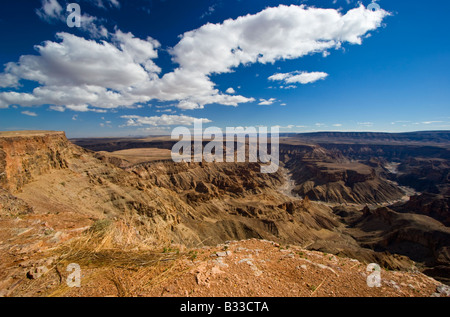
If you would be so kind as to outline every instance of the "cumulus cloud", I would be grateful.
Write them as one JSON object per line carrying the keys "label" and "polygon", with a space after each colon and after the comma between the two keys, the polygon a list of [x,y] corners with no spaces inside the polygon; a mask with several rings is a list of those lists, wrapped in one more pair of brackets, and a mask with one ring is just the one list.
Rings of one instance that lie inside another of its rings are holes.
{"label": "cumulus cloud", "polygon": [[272,105],[276,100],[275,98],[271,98],[267,100],[265,99],[260,99],[260,101],[258,105]]}
{"label": "cumulus cloud", "polygon": [[184,70],[200,71],[204,74],[222,73],[229,72],[235,67],[244,64],[260,62],[264,64],[271,63],[281,59],[295,59],[313,53],[322,52],[332,48],[339,48],[344,41],[354,44],[361,44],[362,38],[366,33],[379,27],[387,12],[381,10],[374,12],[368,10],[363,6],[350,10],[344,16],[336,10],[330,9],[308,8],[304,6],[292,6],[279,5],[281,6],[266,9],[257,14],[240,17],[234,20],[230,19],[220,24],[207,24],[196,30],[185,33],[180,41],[173,49],[174,59]]}
{"label": "cumulus cloud", "polygon": [[[55,23],[59,22],[66,23],[67,19],[67,15],[66,8],[61,5],[57,0],[42,0],[42,7],[36,10],[36,14],[44,21],[51,23]],[[81,16],[81,24],[80,28],[91,36],[95,38],[105,38],[109,36],[107,29],[102,25],[101,20],[95,17],[83,12]],[[104,2],[101,0],[85,0],[99,7],[105,8]],[[116,0],[106,0],[111,6],[120,6],[119,2]]]}
{"label": "cumulus cloud", "polygon": [[226,92],[226,93],[230,94],[234,94],[237,92],[231,87],[227,89]]}
{"label": "cumulus cloud", "polygon": [[339,11],[331,9],[320,9],[294,5],[288,6],[280,6],[266,9],[256,14],[244,16],[234,19],[230,19],[218,24],[209,23],[195,30],[185,33],[178,44],[171,50],[173,61],[180,66],[173,72],[165,75],[159,81],[148,83],[137,89],[136,93],[147,95],[157,95],[159,100],[169,100],[175,98],[198,104],[201,109],[205,104],[217,103],[236,107],[240,103],[254,102],[254,99],[241,96],[232,96],[221,94],[210,79],[210,75],[216,74],[229,73],[239,66],[255,63],[273,63],[278,60],[295,59],[310,54],[322,52],[334,48],[339,48],[344,43],[361,44],[363,38],[369,31],[377,29],[381,24],[383,19],[388,13],[382,10],[374,12],[368,10],[362,5],[342,15]]}
{"label": "cumulus cloud", "polygon": [[202,120],[202,123],[208,123],[213,122],[208,119],[202,118],[198,119],[193,117],[182,115],[165,115],[159,116],[145,117],[134,115],[128,115],[120,117],[124,119],[128,119],[126,126],[142,126],[146,125],[155,126],[174,126],[178,125],[182,126],[190,126],[194,124],[195,120]]}
{"label": "cumulus cloud", "polygon": [[[100,111],[146,103],[152,100],[175,101],[178,108],[185,110],[202,109],[207,104],[219,104],[227,106],[237,106],[243,103],[255,102],[255,98],[220,92],[211,78],[212,75],[233,72],[237,67],[254,63],[273,63],[279,60],[296,59],[309,54],[322,53],[334,48],[339,48],[345,43],[360,44],[367,33],[378,28],[388,13],[382,10],[372,12],[362,5],[343,14],[337,10],[297,6],[281,6],[268,8],[258,13],[227,20],[222,23],[214,24],[209,23],[197,29],[183,34],[178,44],[170,50],[173,61],[178,65],[175,70],[160,76],[161,70],[154,62],[158,54],[159,43],[152,38],[140,39],[131,34],[117,30],[113,33],[108,33],[95,17],[91,17],[91,22],[96,25],[100,35],[104,34],[106,40],[100,42],[65,33],[57,33],[57,41],[48,41],[36,47],[38,55],[22,55],[17,63],[8,63],[0,77],[0,87],[18,87],[21,80],[31,80],[40,85],[31,92],[4,91],[0,93],[0,107],[5,108],[11,105],[30,106],[50,105],[53,110]],[[64,15],[56,0],[44,0],[40,13],[42,18],[59,19]],[[283,78],[286,83],[304,83],[320,80],[320,73],[299,73]],[[103,0],[96,3],[114,6],[117,1]]]}
{"label": "cumulus cloud", "polygon": [[126,34],[119,31],[114,34],[114,44],[106,42],[99,43],[66,33],[58,33],[56,37],[62,41],[58,43],[49,41],[35,47],[40,56],[30,55],[25,55],[21,57],[18,63],[7,63],[6,72],[0,77],[3,87],[16,86],[20,79],[25,79],[37,82],[42,85],[34,89],[32,93],[5,92],[0,94],[0,102],[11,105],[16,104],[26,107],[48,104],[56,106],[65,107],[80,111],[87,111],[89,106],[107,109],[131,106],[139,102],[145,102],[149,99],[129,93],[132,87],[157,75],[160,70],[151,59],[158,57],[156,49],[160,46],[158,42],[150,38],[143,40],[135,38],[130,33]]}
{"label": "cumulus cloud", "polygon": [[178,103],[177,108],[184,110],[188,110],[201,109],[205,107],[201,106],[197,103],[185,100],[183,100]]}
{"label": "cumulus cloud", "polygon": [[[19,63],[9,63],[6,67],[7,73],[18,78],[34,81],[47,87],[60,86],[69,86],[74,87],[83,85],[119,89],[147,80],[151,74],[146,69],[158,70],[149,59],[157,57],[156,48],[159,44],[152,39],[142,40],[133,37],[129,34],[124,34],[118,31],[115,38],[119,47],[107,42],[100,43],[82,38],[68,33],[58,33],[56,37],[62,41],[58,43],[49,41],[35,47],[41,56],[25,55],[20,58]],[[148,51],[143,52],[144,48]]]}
{"label": "cumulus cloud", "polygon": [[[288,84],[307,84],[316,82],[316,81],[325,79],[329,74],[322,72],[306,72],[294,71],[296,72],[284,73],[278,73],[271,76],[268,79],[272,81],[282,81]],[[295,88],[292,85],[287,87]]]}
{"label": "cumulus cloud", "polygon": [[13,75],[10,73],[2,73],[4,74],[0,74],[0,87],[14,87],[19,85],[19,79],[17,76]]}

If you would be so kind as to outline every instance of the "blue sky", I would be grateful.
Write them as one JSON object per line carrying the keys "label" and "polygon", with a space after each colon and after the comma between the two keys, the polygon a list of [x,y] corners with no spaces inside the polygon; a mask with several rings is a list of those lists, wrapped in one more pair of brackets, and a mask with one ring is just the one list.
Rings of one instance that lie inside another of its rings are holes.
{"label": "blue sky", "polygon": [[0,11],[0,74],[0,130],[63,130],[70,137],[123,136],[158,134],[169,134],[175,126],[192,124],[194,118],[203,118],[206,126],[228,127],[247,126],[280,126],[282,132],[345,131],[388,131],[449,130],[450,124],[450,45],[448,14],[450,3],[443,1],[377,1],[382,10],[373,13],[366,8],[372,1],[326,0],[321,1],[207,0],[200,1],[152,0],[91,0],[69,1],[80,3],[82,28],[69,28],[66,23],[66,0],[18,0],[5,3]]}

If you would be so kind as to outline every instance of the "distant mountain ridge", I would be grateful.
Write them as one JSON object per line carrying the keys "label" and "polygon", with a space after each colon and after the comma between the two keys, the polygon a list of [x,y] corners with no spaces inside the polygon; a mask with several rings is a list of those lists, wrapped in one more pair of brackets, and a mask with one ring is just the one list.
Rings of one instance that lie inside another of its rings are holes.
{"label": "distant mountain ridge", "polygon": [[450,144],[450,131],[419,131],[417,132],[394,133],[378,132],[319,132],[309,133],[289,134],[288,136],[311,141],[315,141],[319,140],[326,141],[349,141],[351,140],[356,141],[360,140],[365,142],[369,141],[390,142],[416,142],[425,143],[425,142]]}

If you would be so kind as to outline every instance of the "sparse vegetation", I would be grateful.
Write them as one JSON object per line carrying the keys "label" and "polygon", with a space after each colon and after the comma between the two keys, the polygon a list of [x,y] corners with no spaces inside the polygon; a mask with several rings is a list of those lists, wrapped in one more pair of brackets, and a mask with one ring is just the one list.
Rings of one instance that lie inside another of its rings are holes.
{"label": "sparse vegetation", "polygon": [[188,256],[188,257],[191,261],[195,261],[193,260],[197,259],[198,255],[198,252],[196,251],[189,251]]}

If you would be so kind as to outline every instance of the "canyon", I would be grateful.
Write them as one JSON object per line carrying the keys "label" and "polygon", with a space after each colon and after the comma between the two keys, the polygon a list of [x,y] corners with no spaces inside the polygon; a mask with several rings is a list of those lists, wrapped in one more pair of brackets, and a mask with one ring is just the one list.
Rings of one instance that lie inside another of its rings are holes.
{"label": "canyon", "polygon": [[[217,247],[226,249],[227,240],[243,245],[252,240],[260,249],[262,241],[269,241],[275,245],[297,248],[294,254],[312,252],[324,263],[330,255],[338,259],[353,259],[362,264],[377,263],[385,269],[417,276],[426,281],[428,296],[442,283],[450,283],[449,173],[450,145],[449,133],[441,132],[405,135],[377,134],[323,134],[282,136],[280,143],[280,170],[271,174],[260,173],[260,163],[174,163],[167,155],[175,142],[166,137],[87,139],[68,140],[63,132],[41,131],[0,132],[0,291],[4,296],[49,295],[61,290],[61,266],[71,261],[88,267],[93,272],[106,268],[116,270],[123,278],[125,263],[165,261],[176,263],[181,267],[188,262],[194,271],[211,260],[194,258],[193,254],[203,254]],[[42,280],[30,278],[30,273],[41,267],[51,268]],[[45,278],[50,279],[42,290],[42,282]],[[286,295],[285,290],[278,294],[269,292],[276,296]],[[410,289],[408,295],[418,295]],[[72,294],[74,290],[65,290],[66,294]]]}

